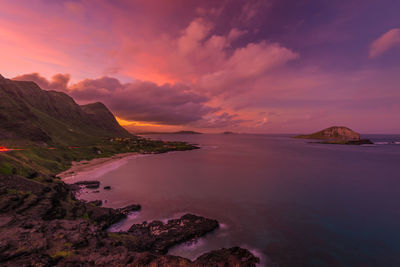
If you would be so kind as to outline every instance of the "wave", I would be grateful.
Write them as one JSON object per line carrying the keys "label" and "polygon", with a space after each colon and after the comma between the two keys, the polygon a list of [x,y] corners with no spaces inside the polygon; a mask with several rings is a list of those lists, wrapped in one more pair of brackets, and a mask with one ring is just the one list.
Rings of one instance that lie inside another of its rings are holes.
{"label": "wave", "polygon": [[136,211],[136,212],[129,213],[129,215],[124,219],[120,221],[119,222],[112,225],[107,229],[107,231],[112,232],[118,232],[127,230],[125,224],[125,222],[129,221],[135,218],[139,215],[140,211]]}
{"label": "wave", "polygon": [[206,243],[204,239],[202,238],[194,238],[194,239],[187,241],[182,244],[182,247],[184,247],[184,249],[193,250],[195,250],[206,245]]}
{"label": "wave", "polygon": [[377,141],[379,142],[374,142],[375,145],[400,145],[400,141]]}
{"label": "wave", "polygon": [[379,145],[386,145],[390,143],[388,142],[374,142],[374,144]]}
{"label": "wave", "polygon": [[[85,166],[82,170],[75,171],[68,176],[62,178],[63,181],[67,183],[74,183],[80,181],[86,180],[90,181],[92,180],[96,180],[108,173],[114,170],[119,168],[124,165],[132,159],[136,159],[142,157],[148,156],[151,154],[133,154],[123,157],[118,157],[118,155],[114,155],[114,157],[100,159],[105,161],[101,163],[90,166],[90,165],[90,161],[86,168]],[[99,159],[93,159],[92,162]]]}
{"label": "wave", "polygon": [[260,262],[257,264],[255,265],[258,267],[263,267],[267,266],[269,261],[267,256],[258,249],[249,246],[245,244],[246,245],[239,246],[248,250],[255,256],[259,258]]}

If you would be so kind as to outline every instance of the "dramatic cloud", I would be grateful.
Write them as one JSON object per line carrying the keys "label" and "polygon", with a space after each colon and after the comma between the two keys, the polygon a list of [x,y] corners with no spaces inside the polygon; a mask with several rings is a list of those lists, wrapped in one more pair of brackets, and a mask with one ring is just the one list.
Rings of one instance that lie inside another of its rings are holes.
{"label": "dramatic cloud", "polygon": [[293,132],[313,130],[333,124],[343,124],[360,131],[379,132],[399,132],[400,128],[391,122],[400,120],[399,109],[400,96],[398,92],[400,55],[396,46],[400,46],[398,13],[400,1],[366,1],[360,8],[359,1],[310,1],[230,0],[218,1],[173,0],[169,1],[117,0],[113,1],[103,0],[90,1],[82,0],[49,1],[44,0],[2,0],[0,12],[0,72],[3,76],[36,81],[43,89],[67,92],[81,104],[102,100],[120,119],[133,121],[151,131],[151,125],[163,125],[164,129],[172,130],[182,127],[203,131]]}
{"label": "dramatic cloud", "polygon": [[55,75],[49,80],[42,76],[38,73],[32,73],[30,74],[26,74],[17,76],[12,79],[16,80],[27,81],[32,81],[38,84],[42,89],[47,90],[52,90],[66,92],[68,91],[68,87],[67,87],[70,79],[70,75],[68,74],[57,74]]}
{"label": "dramatic cloud", "polygon": [[209,33],[212,27],[211,25],[199,18],[191,22],[187,28],[184,31],[183,35],[179,38],[178,43],[179,50],[185,55],[191,53],[195,51],[201,46],[201,42]]}
{"label": "dramatic cloud", "polygon": [[165,124],[176,125],[193,123],[202,119],[208,113],[217,111],[217,109],[207,106],[206,103],[209,99],[190,90],[190,88],[182,84],[165,84],[160,86],[151,82],[136,81],[131,83],[122,84],[116,79],[107,77],[103,77],[98,79],[87,79],[71,86],[69,94],[80,102],[87,102],[100,101],[104,103],[118,116],[126,120],[138,121]]}
{"label": "dramatic cloud", "polygon": [[[118,117],[128,120],[170,125],[184,125],[198,122],[201,125],[208,125],[211,127],[216,127],[216,122],[222,122],[225,126],[231,122],[236,125],[239,121],[225,113],[221,115],[215,114],[219,108],[212,108],[206,104],[209,99],[194,92],[188,87],[182,84],[165,84],[160,86],[152,82],[134,81],[136,82],[122,84],[118,79],[107,77],[103,77],[96,79],[86,79],[68,87],[69,74],[59,74],[55,75],[49,80],[37,73],[16,76],[13,80],[35,81],[42,89],[49,90],[54,90],[66,92],[70,95],[79,103],[87,103],[100,101],[107,105]],[[203,117],[209,115],[209,119]]]}
{"label": "dramatic cloud", "polygon": [[284,64],[289,61],[298,58],[297,54],[275,43],[269,44],[265,42],[255,44],[251,43],[245,47],[236,49],[232,55],[224,64],[221,69],[209,74],[203,76],[199,83],[200,87],[212,92],[212,94],[224,93],[229,95],[241,93],[252,89],[252,85],[258,78],[263,78],[266,73]]}
{"label": "dramatic cloud", "polygon": [[[22,20],[35,21],[36,36],[54,35],[56,29],[69,35],[79,21],[85,28],[75,34],[76,38],[69,41],[64,38],[48,40],[55,47],[59,46],[64,53],[71,51],[71,55],[77,52],[82,55],[81,60],[90,63],[90,67],[97,66],[104,66],[102,72],[108,75],[116,76],[120,79],[105,77],[72,82],[67,75],[56,75],[48,80],[36,73],[15,77],[21,80],[34,80],[44,89],[66,91],[80,103],[102,101],[119,117],[128,120],[175,125],[189,125],[207,128],[236,127],[251,120],[248,116],[244,118],[224,106],[224,98],[239,95],[255,89],[254,83],[270,72],[297,58],[298,54],[276,42],[270,42],[263,38],[250,41],[243,39],[251,33],[246,28],[262,9],[267,6],[264,1],[239,1],[237,10],[233,10],[228,2],[220,5],[206,3],[202,6],[187,4],[186,9],[196,11],[182,20],[176,19],[176,26],[162,32],[148,21],[148,17],[138,14],[132,18],[130,12],[138,7],[157,13],[159,17],[154,19],[160,22],[170,18],[175,9],[169,9],[168,5],[139,4],[112,5],[106,1],[99,1],[95,7],[90,2],[66,1],[59,7],[62,13],[54,22],[53,27],[46,25],[45,21],[27,9],[20,10],[11,1],[8,5],[11,11]],[[36,38],[28,32],[26,35],[15,34],[15,44],[24,39],[34,40],[32,46],[43,52],[46,44],[43,40]],[[236,19],[222,30],[217,20],[225,12],[235,14]],[[60,59],[71,65],[70,59],[51,52],[48,63],[59,66],[61,62],[52,59]],[[7,21],[9,28],[16,33],[21,31],[20,25],[11,24]],[[105,18],[97,21],[96,26],[81,22],[100,17]],[[120,78],[130,77],[136,81],[122,83]],[[51,8],[39,1],[38,5],[45,9]],[[76,23],[69,23],[69,16],[74,16]],[[103,22],[114,22],[108,25]],[[100,57],[95,53],[105,55]],[[78,77],[82,77],[82,71]]]}
{"label": "dramatic cloud", "polygon": [[[251,89],[251,82],[299,57],[298,53],[275,42],[270,42],[262,40],[240,44],[241,39],[249,34],[247,30],[234,27],[230,27],[220,34],[216,32],[217,25],[205,17],[197,17],[189,22],[176,36],[164,34],[144,44],[134,39],[126,40],[123,48],[116,53],[117,60],[123,69],[130,70],[131,76],[142,80],[154,80],[158,83],[181,81],[186,84],[192,84],[197,88],[208,91],[210,95],[238,93]],[[235,88],[231,88],[234,83]]]}
{"label": "dramatic cloud", "polygon": [[229,114],[225,112],[224,112],[220,114],[211,113],[203,118],[203,119],[197,122],[193,125],[199,128],[234,128],[239,126],[243,123],[247,121],[246,120],[240,119],[238,114]]}
{"label": "dramatic cloud", "polygon": [[390,30],[381,36],[372,43],[370,49],[369,54],[371,58],[374,58],[397,46],[400,46],[400,28],[396,28]]}

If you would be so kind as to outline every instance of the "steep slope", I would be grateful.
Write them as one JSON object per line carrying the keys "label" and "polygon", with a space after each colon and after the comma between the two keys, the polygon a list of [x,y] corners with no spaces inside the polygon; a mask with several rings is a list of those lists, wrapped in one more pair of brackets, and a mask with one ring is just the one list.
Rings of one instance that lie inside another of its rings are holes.
{"label": "steep slope", "polygon": [[102,129],[107,132],[114,132],[120,136],[126,136],[127,131],[119,125],[114,116],[107,108],[104,104],[100,102],[95,102],[97,103],[93,103],[85,105],[80,105],[81,109],[85,112],[90,119],[97,127]]}
{"label": "steep slope", "polygon": [[64,93],[43,90],[33,82],[11,80],[0,77],[0,148],[5,147],[0,150],[0,172],[7,175],[14,174],[29,178],[44,177],[38,174],[52,175],[70,168],[72,161],[88,160],[101,157],[109,157],[115,154],[132,152],[141,153],[161,153],[173,150],[179,150],[194,149],[195,147],[182,142],[168,142],[148,140],[132,135],[119,125],[112,113],[101,103],[96,103],[80,106],[70,97]]}
{"label": "steep slope", "polygon": [[87,144],[96,142],[100,139],[108,137],[131,137],[132,135],[119,125],[110,111],[102,103],[96,103],[83,106],[79,106],[73,99],[64,93],[60,92],[42,90],[35,82],[15,81],[0,77],[0,140],[16,143],[27,142],[42,144],[78,145],[83,143]]}

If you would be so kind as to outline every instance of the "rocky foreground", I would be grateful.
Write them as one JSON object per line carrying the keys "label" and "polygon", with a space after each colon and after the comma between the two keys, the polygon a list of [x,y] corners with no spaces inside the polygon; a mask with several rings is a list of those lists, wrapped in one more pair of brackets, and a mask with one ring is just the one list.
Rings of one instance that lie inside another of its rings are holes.
{"label": "rocky foreground", "polygon": [[180,243],[198,238],[218,228],[218,221],[189,214],[185,215],[178,219],[171,220],[164,224],[158,221],[133,225],[127,232],[113,233],[105,231],[109,226],[125,218],[130,212],[140,209],[140,205],[134,205],[121,209],[106,208],[76,200],[68,186],[55,180],[46,184],[18,176],[6,176],[0,175],[0,265],[5,266],[103,266],[254,266],[260,261],[247,250],[237,247],[212,251],[202,255],[193,261],[178,256],[166,255],[170,247]]}

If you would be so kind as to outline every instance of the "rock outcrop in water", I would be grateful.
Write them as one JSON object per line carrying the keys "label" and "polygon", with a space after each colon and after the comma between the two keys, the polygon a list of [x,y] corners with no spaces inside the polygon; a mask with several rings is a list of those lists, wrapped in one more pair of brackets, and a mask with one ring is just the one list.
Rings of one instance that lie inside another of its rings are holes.
{"label": "rock outcrop in water", "polygon": [[80,186],[85,186],[83,187],[91,189],[95,189],[99,188],[100,184],[100,182],[98,181],[80,181],[73,184]]}
{"label": "rock outcrop in water", "polygon": [[164,224],[158,221],[143,224],[133,225],[129,231],[124,233],[108,233],[105,229],[124,218],[130,212],[136,210],[141,206],[132,205],[120,210],[98,207],[75,199],[68,186],[61,182],[41,183],[18,176],[8,176],[0,175],[0,266],[136,266],[253,266],[260,261],[247,250],[239,248],[221,249],[204,254],[194,261],[189,260],[178,256],[166,255],[168,248],[176,244],[202,236],[218,227],[217,221],[190,214],[184,215],[179,219],[171,220]]}
{"label": "rock outcrop in water", "polygon": [[163,254],[167,252],[170,247],[202,236],[218,228],[219,224],[216,220],[209,219],[190,214],[187,214],[178,219],[169,220],[166,224],[160,221],[154,221],[150,223],[145,222],[141,224],[132,225],[128,232],[135,237],[135,242],[132,247],[137,250],[141,250],[150,251],[159,254]]}
{"label": "rock outcrop in water", "polygon": [[128,215],[133,212],[136,212],[141,210],[141,205],[137,204],[133,204],[119,209],[117,209],[118,211],[119,212],[127,216]]}
{"label": "rock outcrop in water", "polygon": [[348,144],[353,145],[370,144],[374,144],[368,139],[361,139],[360,134],[352,130],[347,127],[339,126],[333,126],[323,130],[307,135],[301,135],[295,136],[295,138],[310,139],[316,139],[325,140],[317,143],[332,144]]}

